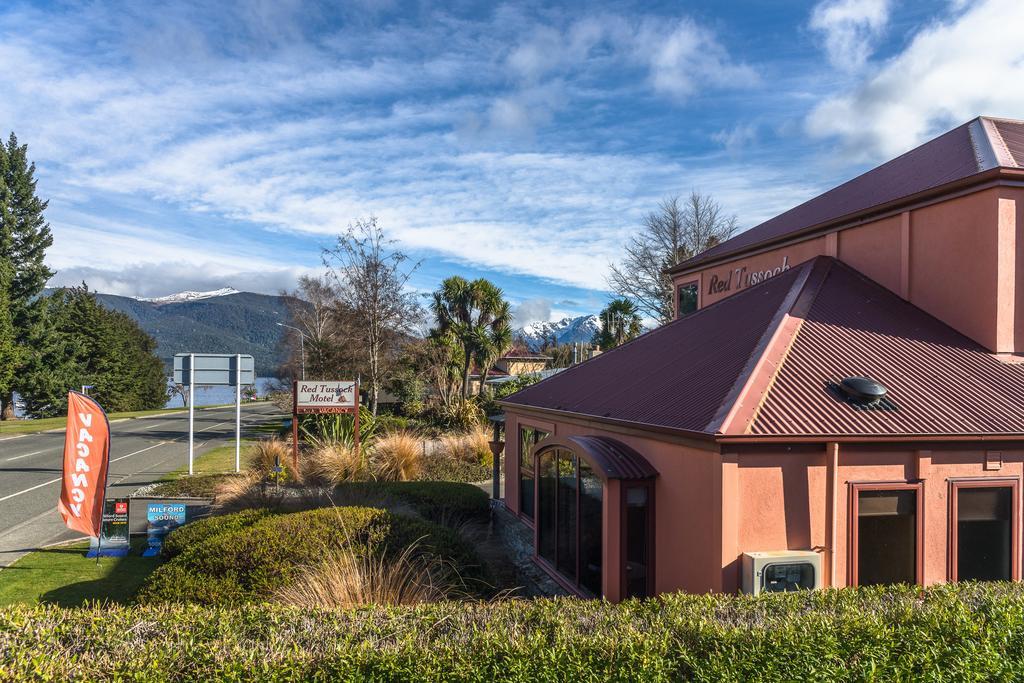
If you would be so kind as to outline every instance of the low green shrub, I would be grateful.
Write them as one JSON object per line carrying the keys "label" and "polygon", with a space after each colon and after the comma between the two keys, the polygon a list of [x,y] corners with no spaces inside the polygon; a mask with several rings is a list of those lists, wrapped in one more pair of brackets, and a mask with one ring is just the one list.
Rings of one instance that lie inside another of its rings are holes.
{"label": "low green shrub", "polygon": [[430,521],[447,526],[456,526],[467,521],[487,522],[490,514],[489,496],[479,487],[466,483],[443,481],[381,481],[377,482],[350,482],[339,485],[336,490],[342,498],[357,496],[366,501],[389,497],[407,504],[420,515]]}
{"label": "low green shrub", "polygon": [[480,681],[1008,681],[1024,679],[1024,585],[1003,583],[950,585],[927,588],[851,589],[748,597],[676,594],[619,604],[566,598],[534,601],[508,600],[485,603],[435,603],[411,607],[316,610],[265,605],[213,609],[194,605],[67,609],[47,606],[0,609],[0,678],[7,680],[163,680],[247,681],[370,680]]}
{"label": "low green shrub", "polygon": [[434,553],[457,569],[476,591],[483,594],[488,577],[474,551],[451,530],[432,523],[393,514],[382,509],[363,507],[337,507],[286,514],[264,515],[254,519],[255,511],[249,511],[221,517],[209,527],[200,528],[198,542],[186,546],[176,541],[177,555],[152,573],[138,594],[138,601],[144,603],[171,602],[193,602],[203,604],[236,604],[267,599],[305,567],[313,566],[329,553],[343,547],[352,549],[357,555],[400,552],[416,541],[421,551]]}
{"label": "low green shrub", "polygon": [[171,559],[189,548],[197,545],[218,534],[236,531],[250,526],[269,515],[272,511],[264,509],[251,509],[234,514],[209,517],[189,523],[171,532],[164,540],[162,547],[162,554],[165,559]]}

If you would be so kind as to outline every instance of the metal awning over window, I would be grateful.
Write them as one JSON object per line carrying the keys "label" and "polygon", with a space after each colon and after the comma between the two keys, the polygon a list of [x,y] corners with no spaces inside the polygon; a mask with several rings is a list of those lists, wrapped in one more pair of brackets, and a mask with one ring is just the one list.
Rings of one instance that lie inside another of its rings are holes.
{"label": "metal awning over window", "polygon": [[570,436],[566,437],[552,436],[541,441],[534,449],[538,453],[550,447],[561,447],[571,451],[588,461],[603,479],[632,480],[643,480],[655,478],[660,474],[641,454],[629,446],[613,438],[602,436]]}

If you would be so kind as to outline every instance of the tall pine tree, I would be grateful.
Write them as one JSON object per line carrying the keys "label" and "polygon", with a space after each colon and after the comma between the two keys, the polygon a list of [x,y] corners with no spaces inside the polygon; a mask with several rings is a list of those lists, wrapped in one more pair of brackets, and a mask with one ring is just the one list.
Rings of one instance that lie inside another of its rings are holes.
{"label": "tall pine tree", "polygon": [[28,160],[27,145],[19,145],[13,131],[6,144],[0,144],[0,260],[7,275],[6,298],[13,329],[14,346],[18,349],[18,365],[14,366],[14,378],[11,386],[0,385],[0,419],[10,419],[13,415],[12,391],[24,388],[20,386],[27,374],[25,364],[30,361],[31,337],[39,335],[38,325],[42,306],[39,296],[53,273],[44,263],[45,250],[52,245],[53,239],[50,228],[43,215],[48,203],[36,195],[35,165]]}
{"label": "tall pine tree", "polygon": [[0,260],[0,396],[8,395],[13,389],[13,382],[16,370],[21,366],[21,348],[15,343],[14,327],[9,302],[10,298],[9,293],[11,279],[10,266],[4,261]]}

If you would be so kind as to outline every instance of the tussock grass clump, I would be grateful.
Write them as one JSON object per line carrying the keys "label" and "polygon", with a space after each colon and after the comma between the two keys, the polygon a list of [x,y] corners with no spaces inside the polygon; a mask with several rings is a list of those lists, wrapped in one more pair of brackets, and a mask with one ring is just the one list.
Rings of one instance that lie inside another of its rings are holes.
{"label": "tussock grass clump", "polygon": [[218,511],[226,512],[256,508],[266,508],[275,509],[280,507],[286,494],[280,487],[267,484],[262,473],[255,471],[249,471],[238,474],[223,477],[216,486],[213,492],[213,505]]}
{"label": "tussock grass clump", "polygon": [[327,486],[334,486],[343,482],[358,481],[366,478],[366,467],[364,457],[352,446],[337,442],[322,445],[303,457],[306,463],[305,468],[308,474],[307,478]]}
{"label": "tussock grass clump", "polygon": [[378,438],[372,446],[371,457],[375,477],[380,480],[391,481],[411,481],[417,479],[423,471],[422,455],[423,447],[421,440],[411,432],[403,431],[397,431]]}
{"label": "tussock grass clump", "polygon": [[274,595],[275,601],[288,605],[307,608],[348,608],[372,605],[412,605],[442,600],[452,596],[456,585],[455,572],[435,556],[418,552],[417,545],[412,544],[395,557],[355,553],[351,547],[338,549],[316,565],[306,569],[290,583],[277,590]]}
{"label": "tussock grass clump", "polygon": [[[248,471],[263,480],[272,480],[278,483],[290,482],[304,485],[310,477],[309,463],[300,456],[297,468],[293,456],[293,450],[291,444],[276,437],[272,437],[256,441],[251,450],[251,457]],[[281,472],[276,472],[275,467],[282,467]]]}
{"label": "tussock grass clump", "polygon": [[465,463],[471,463],[490,464],[492,456],[489,445],[490,439],[487,429],[480,425],[466,432],[455,434],[447,434],[440,437],[440,446],[443,453],[453,460]]}

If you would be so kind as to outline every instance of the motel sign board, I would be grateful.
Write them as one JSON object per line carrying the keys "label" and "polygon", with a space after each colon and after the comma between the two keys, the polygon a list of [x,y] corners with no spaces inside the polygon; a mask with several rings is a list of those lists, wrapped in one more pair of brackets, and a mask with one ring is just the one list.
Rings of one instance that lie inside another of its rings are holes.
{"label": "motel sign board", "polygon": [[294,414],[329,414],[352,413],[357,411],[358,402],[357,383],[353,381],[296,381],[294,389]]}

